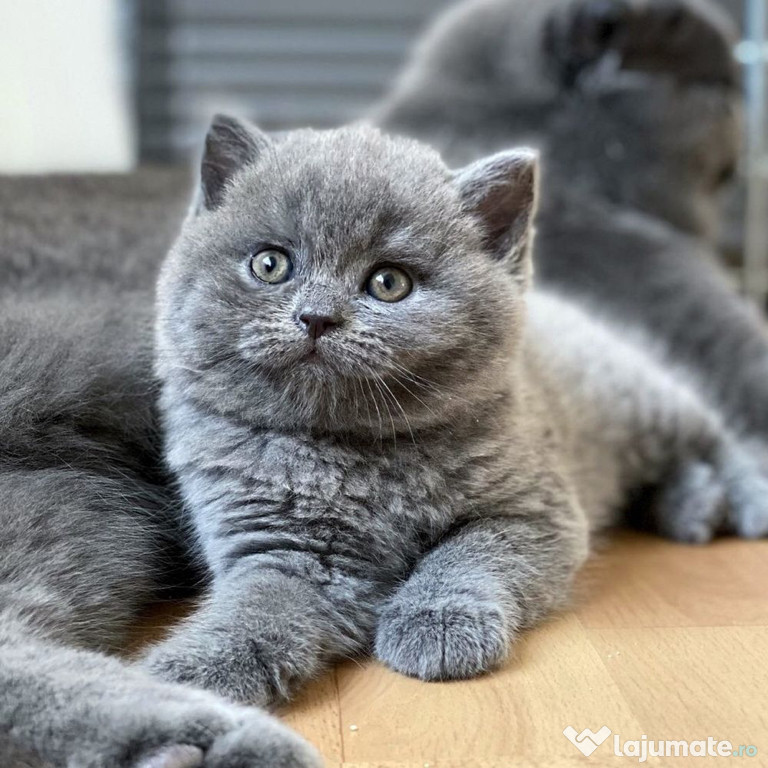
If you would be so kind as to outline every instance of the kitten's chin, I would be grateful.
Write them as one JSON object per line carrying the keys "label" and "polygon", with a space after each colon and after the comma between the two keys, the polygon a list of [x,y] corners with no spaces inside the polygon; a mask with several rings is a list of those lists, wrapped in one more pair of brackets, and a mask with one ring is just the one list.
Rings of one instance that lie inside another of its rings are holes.
{"label": "kitten's chin", "polygon": [[321,365],[326,363],[327,354],[324,354],[322,350],[316,345],[312,345],[304,352],[301,361],[311,365]]}

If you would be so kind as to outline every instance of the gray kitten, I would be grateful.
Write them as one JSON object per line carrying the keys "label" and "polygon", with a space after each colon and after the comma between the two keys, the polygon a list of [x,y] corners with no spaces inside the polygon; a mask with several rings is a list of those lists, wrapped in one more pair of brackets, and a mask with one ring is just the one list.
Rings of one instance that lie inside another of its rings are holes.
{"label": "gray kitten", "polygon": [[169,587],[194,575],[177,571],[184,560],[183,541],[160,462],[152,368],[153,283],[160,260],[183,209],[169,201],[186,176],[148,171],[137,177],[3,179],[0,188],[0,600],[0,767],[43,766],[62,768],[230,768],[317,766],[318,758],[305,743],[266,714],[253,709],[235,706],[210,693],[160,682],[104,653],[125,648],[140,610],[153,598],[173,596]]}
{"label": "gray kitten", "polygon": [[377,111],[377,122],[387,130],[430,141],[452,162],[465,162],[526,140],[542,147],[547,192],[537,223],[537,274],[541,285],[559,290],[614,322],[635,326],[655,340],[670,363],[683,366],[702,396],[727,415],[734,428],[765,444],[768,440],[768,336],[763,318],[737,294],[712,251],[719,210],[719,195],[736,166],[741,98],[737,69],[730,53],[736,35],[721,11],[704,0],[536,0],[470,0],[441,19],[423,41],[393,92]]}
{"label": "gray kitten", "polygon": [[209,132],[202,169],[202,197],[163,267],[159,284],[158,363],[168,463],[178,479],[201,554],[213,575],[212,590],[199,611],[147,655],[145,666],[164,679],[207,687],[235,700],[269,703],[286,697],[331,660],[374,648],[378,657],[396,670],[428,680],[469,677],[490,669],[504,659],[514,638],[562,603],[589,547],[590,531],[612,522],[633,491],[653,486],[661,532],[683,540],[704,541],[721,529],[757,537],[768,530],[768,485],[746,453],[688,386],[661,369],[652,356],[556,296],[529,290],[531,225],[535,207],[536,156],[529,151],[506,151],[451,173],[433,149],[361,126],[326,132],[296,131],[274,139],[232,118],[218,117]]}

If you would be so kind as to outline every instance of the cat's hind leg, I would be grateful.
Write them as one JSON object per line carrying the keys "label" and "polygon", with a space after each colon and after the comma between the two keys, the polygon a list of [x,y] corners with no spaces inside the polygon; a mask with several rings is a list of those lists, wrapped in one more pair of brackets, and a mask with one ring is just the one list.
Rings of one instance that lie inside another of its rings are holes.
{"label": "cat's hind leg", "polygon": [[163,573],[163,501],[137,479],[64,468],[21,469],[0,467],[0,760],[4,768],[36,765],[59,768],[247,768],[255,765],[303,768],[320,764],[311,748],[272,718],[258,710],[232,705],[209,693],[154,680],[99,650],[119,646],[137,612],[159,584]]}
{"label": "cat's hind leg", "polygon": [[719,533],[732,533],[744,538],[760,538],[768,535],[768,477],[761,462],[748,446],[723,432],[719,437],[711,458],[702,457],[683,460],[666,476],[649,504],[648,517],[658,532],[671,539],[691,543],[706,543]]}
{"label": "cat's hind leg", "polygon": [[[672,368],[645,337],[629,327],[617,335],[613,327],[552,295],[538,294],[530,306],[529,323],[538,342],[535,353],[539,372],[567,395],[569,406],[564,417],[572,422],[567,453],[577,491],[595,529],[613,523],[624,507],[639,522],[672,539],[702,544],[722,532],[755,539],[768,533],[768,462],[761,458],[760,442],[742,439],[728,429],[721,414],[704,399],[685,370]],[[586,341],[601,354],[585,354]]]}

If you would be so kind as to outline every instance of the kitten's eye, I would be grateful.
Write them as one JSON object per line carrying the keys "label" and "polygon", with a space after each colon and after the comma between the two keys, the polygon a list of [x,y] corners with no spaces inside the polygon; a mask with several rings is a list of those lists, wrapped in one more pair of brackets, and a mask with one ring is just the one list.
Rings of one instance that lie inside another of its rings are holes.
{"label": "kitten's eye", "polygon": [[271,249],[267,249],[257,253],[251,257],[250,268],[254,276],[265,283],[276,284],[287,281],[291,276],[293,268],[292,262],[288,255],[281,251]]}
{"label": "kitten's eye", "polygon": [[384,267],[376,270],[369,279],[366,286],[367,292],[376,299],[386,302],[397,302],[408,296],[412,290],[413,284],[411,279],[405,271],[395,267]]}

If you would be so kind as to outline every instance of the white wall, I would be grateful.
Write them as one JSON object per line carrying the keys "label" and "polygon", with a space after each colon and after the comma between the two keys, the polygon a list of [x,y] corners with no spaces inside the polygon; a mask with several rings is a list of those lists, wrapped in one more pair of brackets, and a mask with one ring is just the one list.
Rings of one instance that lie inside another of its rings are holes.
{"label": "white wall", "polygon": [[124,42],[121,37],[120,0],[0,0],[0,173],[26,173],[124,170],[133,166],[136,153],[132,109],[130,104]]}

